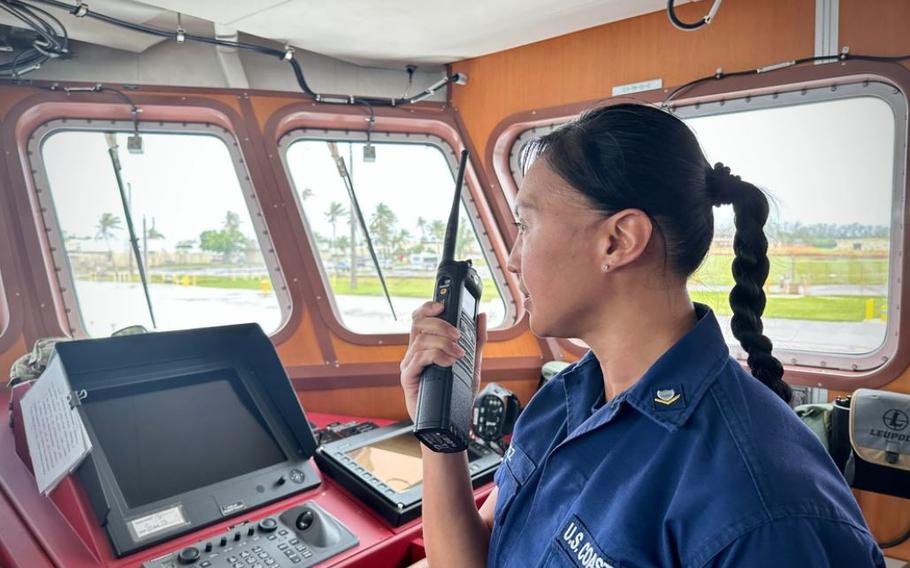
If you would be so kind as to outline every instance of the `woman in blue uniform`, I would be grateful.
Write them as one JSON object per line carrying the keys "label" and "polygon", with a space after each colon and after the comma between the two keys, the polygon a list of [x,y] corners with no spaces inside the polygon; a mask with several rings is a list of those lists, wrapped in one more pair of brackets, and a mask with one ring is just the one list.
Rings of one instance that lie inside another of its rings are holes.
{"label": "woman in blue uniform", "polygon": [[[769,265],[763,228],[769,212],[765,194],[721,165],[710,167],[689,127],[669,113],[648,106],[623,104],[596,109],[535,142],[526,157],[532,160],[517,198],[518,236],[508,266],[520,279],[533,333],[541,336],[583,339],[592,349],[536,393],[517,423],[510,448],[496,476],[496,487],[478,512],[474,504],[464,454],[440,454],[424,449],[424,537],[431,567],[462,566],[668,567],[848,567],[885,566],[852,494],[821,445],[786,404],[791,394],[761,323]],[[713,312],[689,299],[685,281],[704,260],[713,236],[712,206],[733,205],[736,231],[733,247],[732,331],[748,354],[749,373],[731,358]],[[435,317],[441,307],[430,302],[416,312],[400,379],[412,419],[420,370],[427,364],[451,365],[461,354],[455,329]],[[485,335],[485,320],[480,319],[478,336]]]}

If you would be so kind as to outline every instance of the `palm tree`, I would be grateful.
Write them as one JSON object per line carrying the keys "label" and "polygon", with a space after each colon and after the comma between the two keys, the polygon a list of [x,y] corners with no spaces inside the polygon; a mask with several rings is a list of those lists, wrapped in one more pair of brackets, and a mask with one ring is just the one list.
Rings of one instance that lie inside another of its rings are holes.
{"label": "palm tree", "polygon": [[312,189],[307,187],[302,190],[301,190],[300,194],[301,202],[305,202],[308,198],[312,196],[314,193]]}
{"label": "palm tree", "polygon": [[240,223],[241,223],[239,214],[235,212],[231,211],[227,211],[225,216],[224,229],[227,231],[239,230]]}
{"label": "palm tree", "polygon": [[407,254],[409,245],[412,239],[411,233],[406,229],[401,229],[392,239],[391,246],[394,256],[400,258]]}
{"label": "palm tree", "polygon": [[395,233],[395,226],[397,222],[397,216],[388,205],[380,202],[370,220],[369,229],[377,242],[384,250],[384,255],[389,260],[392,256],[391,246],[392,242],[392,238]]}
{"label": "palm tree", "polygon": [[460,259],[464,259],[467,248],[472,245],[475,239],[473,228],[466,216],[462,215],[459,222],[455,251],[456,258]]}
{"label": "palm tree", "polygon": [[427,239],[427,235],[426,235],[428,224],[426,219],[421,216],[417,217],[417,226],[420,232],[420,240],[421,244],[425,243]]}
{"label": "palm tree", "polygon": [[[143,244],[144,256],[143,254],[144,269],[147,274],[149,273],[149,265],[151,252],[148,247],[148,240],[160,240],[165,238],[164,234],[157,230],[156,225],[156,220],[153,216],[151,227],[146,228],[146,216],[143,214],[143,232],[144,230]],[[130,266],[130,275],[132,279],[132,260]]]}
{"label": "palm tree", "polygon": [[115,231],[121,230],[121,219],[109,212],[105,212],[100,217],[96,227],[98,231],[95,238],[102,238],[105,242],[106,247],[108,251],[108,261],[113,262],[112,252],[109,241]]}
{"label": "palm tree", "polygon": [[437,254],[441,255],[446,226],[441,220],[434,220],[429,225],[429,232],[432,240],[438,247]]}
{"label": "palm tree", "polygon": [[341,203],[334,201],[330,203],[329,209],[325,213],[325,217],[332,226],[332,238],[330,247],[334,255],[337,237],[336,230],[337,223],[341,217],[347,214],[347,211]]}
{"label": "palm tree", "polygon": [[354,207],[350,207],[347,221],[350,229],[349,236],[350,263],[350,286],[352,290],[357,288],[357,238]]}
{"label": "palm tree", "polygon": [[153,220],[152,227],[147,230],[146,238],[150,240],[160,240],[165,238],[164,234],[157,230],[154,219]]}

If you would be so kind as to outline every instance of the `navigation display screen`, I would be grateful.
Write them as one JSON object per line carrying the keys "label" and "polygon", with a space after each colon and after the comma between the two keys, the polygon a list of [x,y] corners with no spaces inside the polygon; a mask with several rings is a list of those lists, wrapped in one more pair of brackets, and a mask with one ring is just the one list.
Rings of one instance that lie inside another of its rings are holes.
{"label": "navigation display screen", "polygon": [[[392,437],[380,440],[347,452],[346,455],[378,479],[397,492],[406,491],[422,483],[422,460],[419,440],[410,432],[405,432]],[[469,460],[477,457],[475,452],[469,448]]]}
{"label": "navigation display screen", "polygon": [[258,470],[285,461],[287,457],[273,436],[239,377],[233,369],[220,369],[151,382],[151,386],[133,385],[90,391],[83,405],[128,506],[134,508]]}

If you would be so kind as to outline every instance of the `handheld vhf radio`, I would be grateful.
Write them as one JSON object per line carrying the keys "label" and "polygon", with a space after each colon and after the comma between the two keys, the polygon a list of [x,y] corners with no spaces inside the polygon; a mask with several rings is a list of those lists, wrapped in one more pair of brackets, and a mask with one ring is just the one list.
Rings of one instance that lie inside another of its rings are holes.
{"label": "handheld vhf radio", "polygon": [[450,367],[443,367],[433,364],[425,367],[421,374],[414,431],[421,442],[434,451],[452,453],[467,449],[473,401],[473,383],[476,341],[476,317],[482,290],[481,281],[470,260],[456,261],[454,256],[459,216],[460,199],[468,156],[467,150],[463,150],[457,176],[454,200],[447,225],[442,258],[437,273],[434,301],[443,303],[445,307],[440,317],[461,331],[458,344],[467,353]]}

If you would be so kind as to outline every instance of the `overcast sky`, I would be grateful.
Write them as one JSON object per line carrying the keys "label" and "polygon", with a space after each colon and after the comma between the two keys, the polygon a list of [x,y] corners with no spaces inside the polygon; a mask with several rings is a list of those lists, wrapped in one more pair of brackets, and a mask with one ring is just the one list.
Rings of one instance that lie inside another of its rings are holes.
{"label": "overcast sky", "polygon": [[[747,180],[768,190],[777,204],[777,220],[792,222],[889,225],[891,215],[894,121],[890,107],[876,98],[865,98],[689,119],[711,163],[721,161]],[[156,134],[143,134],[145,151],[141,156],[127,153],[125,133],[118,136],[124,179],[132,186],[132,208],[138,229],[143,215],[167,237],[157,245],[172,249],[178,241],[196,239],[203,230],[220,228],[228,210],[240,213],[243,231],[251,236],[253,231],[233,163],[224,143],[215,137]],[[442,153],[432,145],[376,145],[376,162],[364,163],[361,144],[354,144],[350,155],[344,142],[338,147],[351,167],[357,192],[367,221],[380,201],[392,207],[400,226],[418,238],[417,218],[445,220],[451,203],[454,177]],[[124,219],[103,134],[88,132],[61,132],[48,138],[43,151],[57,214],[64,230],[71,235],[95,237],[100,214],[108,212]],[[292,144],[286,158],[296,189],[312,188],[313,194],[304,205],[310,225],[328,238],[333,231],[324,214],[333,200],[350,206],[345,190],[325,143],[309,141]],[[728,207],[717,211],[720,219],[729,219],[733,211]],[[344,220],[336,228],[339,236],[349,233]],[[125,225],[117,235],[124,243],[127,237]]]}

